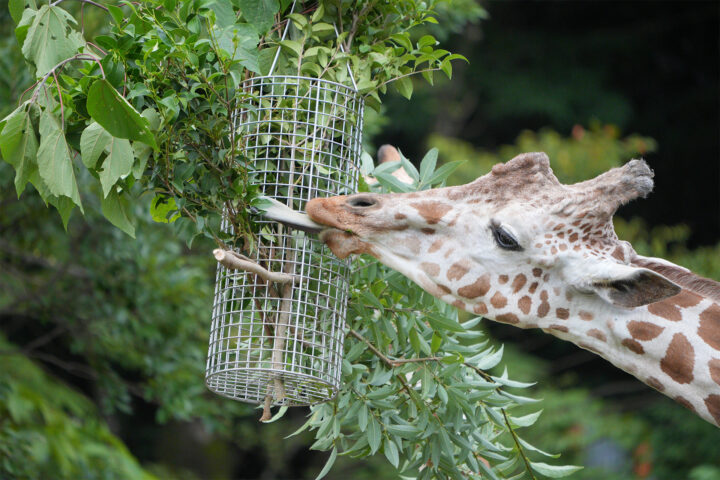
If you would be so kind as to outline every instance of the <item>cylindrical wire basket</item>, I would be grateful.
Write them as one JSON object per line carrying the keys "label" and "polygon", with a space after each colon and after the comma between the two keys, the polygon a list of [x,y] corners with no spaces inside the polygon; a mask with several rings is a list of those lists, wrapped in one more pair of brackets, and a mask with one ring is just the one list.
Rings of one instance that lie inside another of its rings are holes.
{"label": "cylindrical wire basket", "polygon": [[[252,273],[228,269],[218,264],[206,378],[206,384],[211,391],[241,401],[258,404],[269,400],[276,405],[311,405],[332,399],[339,389],[348,291],[348,262],[338,259],[316,238],[261,218],[256,248],[245,254],[270,271],[287,273],[295,277],[295,282],[271,285]],[[357,184],[364,102],[356,89],[326,80],[296,76],[272,75],[245,80],[243,88],[250,96],[239,113],[239,132],[248,173],[263,193],[301,212],[310,198],[355,193]]]}

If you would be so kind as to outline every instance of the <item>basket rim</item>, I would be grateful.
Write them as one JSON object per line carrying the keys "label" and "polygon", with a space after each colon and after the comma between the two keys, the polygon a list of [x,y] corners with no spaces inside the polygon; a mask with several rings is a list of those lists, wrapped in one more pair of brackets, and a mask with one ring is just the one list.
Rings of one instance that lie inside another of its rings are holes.
{"label": "basket rim", "polygon": [[[309,378],[316,382],[324,385],[332,394],[330,397],[318,398],[313,402],[305,402],[299,401],[286,397],[289,401],[287,406],[309,406],[329,402],[336,398],[340,391],[340,385],[335,385],[327,381],[311,375],[299,372],[289,372],[282,370],[277,370],[270,368],[247,368],[236,367],[210,373],[206,369],[205,376],[205,385],[211,392],[230,399],[256,405],[260,404],[253,399],[234,396],[218,391],[210,385],[209,381],[220,375],[237,372],[260,372],[270,374],[274,374],[281,372],[290,377],[296,377],[297,382]],[[282,405],[282,403],[276,403],[273,397],[273,405]]]}
{"label": "basket rim", "polygon": [[268,75],[253,77],[242,81],[241,85],[251,84],[259,80],[279,78],[284,79],[294,79],[318,82],[339,87],[352,92],[356,94],[364,104],[364,98],[356,88],[337,82],[325,79],[305,76],[297,75],[292,75],[278,74],[276,75]]}

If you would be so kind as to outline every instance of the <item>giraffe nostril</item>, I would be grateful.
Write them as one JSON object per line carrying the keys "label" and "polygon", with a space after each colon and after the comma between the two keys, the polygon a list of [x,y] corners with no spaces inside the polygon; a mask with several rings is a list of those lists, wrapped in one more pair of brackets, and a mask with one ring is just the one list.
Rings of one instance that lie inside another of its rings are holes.
{"label": "giraffe nostril", "polygon": [[353,196],[347,200],[347,205],[358,208],[365,208],[374,206],[378,203],[375,199],[369,196],[363,196]]}

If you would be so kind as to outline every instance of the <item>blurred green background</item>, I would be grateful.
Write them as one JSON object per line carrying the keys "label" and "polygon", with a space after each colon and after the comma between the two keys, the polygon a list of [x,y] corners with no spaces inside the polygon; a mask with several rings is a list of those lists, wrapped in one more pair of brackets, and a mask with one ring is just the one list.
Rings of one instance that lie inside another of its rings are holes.
{"label": "blurred green background", "polygon": [[[310,439],[301,435],[285,439],[303,422],[308,409],[292,409],[279,423],[258,424],[259,410],[207,393],[203,381],[214,272],[210,244],[197,243],[191,251],[163,225],[153,224],[146,211],[138,211],[137,241],[132,241],[101,218],[98,205],[87,205],[87,218],[73,217],[65,234],[58,216],[30,193],[16,199],[9,165],[0,163],[0,478],[59,478],[292,479],[315,478],[327,455],[309,450]],[[583,180],[634,157],[644,156],[656,172],[656,188],[649,198],[624,207],[615,222],[619,236],[632,242],[639,253],[667,258],[720,281],[720,207],[718,3],[714,2],[457,2],[442,15],[453,28],[434,32],[448,49],[468,56],[470,64],[455,63],[454,77],[431,88],[418,80],[412,101],[390,94],[380,115],[368,112],[364,144],[370,152],[383,143],[396,144],[410,159],[419,160],[428,148],[438,147],[441,161],[467,159],[450,183],[469,182],[497,163],[525,151],[547,151],[557,176],[566,183]],[[513,378],[539,382],[533,395],[543,398],[544,415],[524,436],[545,450],[563,452],[560,462],[587,466],[572,479],[720,479],[720,431],[595,356],[544,334],[483,323],[495,340],[506,344],[504,363]],[[6,4],[0,1],[0,115],[7,114],[29,82],[13,36]],[[357,462],[340,458],[328,478],[397,479],[383,458]],[[103,25],[86,16],[86,28],[102,29]]]}

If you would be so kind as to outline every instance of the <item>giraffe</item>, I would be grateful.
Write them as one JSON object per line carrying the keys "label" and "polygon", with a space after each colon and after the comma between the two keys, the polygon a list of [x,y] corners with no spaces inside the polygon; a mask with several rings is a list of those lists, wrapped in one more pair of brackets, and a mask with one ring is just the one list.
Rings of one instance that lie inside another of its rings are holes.
{"label": "giraffe", "polygon": [[637,197],[645,197],[653,187],[653,172],[643,160],[635,160],[584,182],[565,186],[556,179],[545,153],[526,153],[493,167],[491,172],[468,184],[400,194],[363,193],[310,200],[305,209],[311,219],[325,227],[319,237],[340,259],[352,254],[368,254],[413,280],[430,294],[458,308],[490,319],[526,329],[537,328],[595,353],[709,421],[720,427],[720,284],[662,259],[639,256],[629,243],[618,239],[611,220],[618,207]]}

